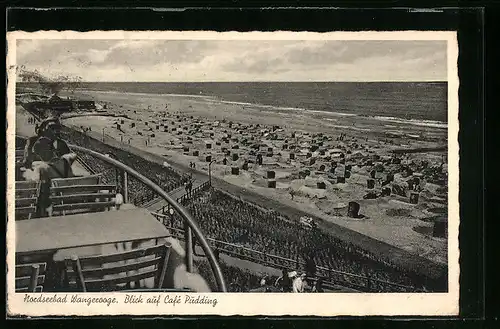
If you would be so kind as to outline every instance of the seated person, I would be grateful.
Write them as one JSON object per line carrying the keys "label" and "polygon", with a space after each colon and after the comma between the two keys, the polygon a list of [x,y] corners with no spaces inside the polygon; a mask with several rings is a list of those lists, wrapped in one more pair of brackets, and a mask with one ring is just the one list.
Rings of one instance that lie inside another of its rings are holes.
{"label": "seated person", "polygon": [[54,178],[65,178],[74,176],[71,169],[71,165],[76,159],[76,154],[71,152],[67,144],[60,136],[61,125],[58,118],[50,118],[43,121],[37,131],[37,135],[29,138],[25,146],[23,164],[25,171],[24,177],[28,180],[44,180]]}
{"label": "seated person", "polygon": [[71,167],[76,158],[76,154],[71,152],[67,144],[60,136],[61,129],[61,125],[58,118],[48,118],[42,122],[37,131],[37,135],[28,139],[25,147],[23,163],[24,171],[23,176],[25,180],[36,181],[41,181],[41,187],[39,202],[38,216],[45,216],[50,206],[50,189],[51,179],[56,178],[66,178],[74,176]]}

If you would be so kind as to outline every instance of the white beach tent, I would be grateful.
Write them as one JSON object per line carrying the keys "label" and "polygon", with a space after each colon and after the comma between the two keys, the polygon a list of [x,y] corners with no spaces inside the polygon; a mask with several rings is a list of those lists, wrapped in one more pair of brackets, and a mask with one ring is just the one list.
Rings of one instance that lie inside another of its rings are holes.
{"label": "white beach tent", "polygon": [[329,155],[333,156],[334,157],[339,157],[344,153],[341,149],[335,148],[336,149],[331,149],[328,151]]}

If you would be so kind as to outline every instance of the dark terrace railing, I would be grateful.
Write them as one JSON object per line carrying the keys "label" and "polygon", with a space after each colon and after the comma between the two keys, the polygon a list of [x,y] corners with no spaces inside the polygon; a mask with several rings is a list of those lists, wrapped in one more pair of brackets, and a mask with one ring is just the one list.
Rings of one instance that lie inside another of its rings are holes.
{"label": "dark terrace railing", "polygon": [[185,260],[187,270],[191,273],[193,265],[193,250],[192,235],[193,233],[208,259],[215,277],[219,292],[226,292],[226,286],[221,269],[209,244],[198,225],[189,212],[181,205],[177,201],[172,199],[164,190],[152,181],[128,166],[119,161],[100,153],[75,145],[70,145],[70,148],[75,151],[87,154],[111,165],[119,170],[123,172],[122,189],[125,202],[128,202],[128,175],[145,185],[157,195],[169,203],[170,207],[181,217],[184,223],[186,256]]}

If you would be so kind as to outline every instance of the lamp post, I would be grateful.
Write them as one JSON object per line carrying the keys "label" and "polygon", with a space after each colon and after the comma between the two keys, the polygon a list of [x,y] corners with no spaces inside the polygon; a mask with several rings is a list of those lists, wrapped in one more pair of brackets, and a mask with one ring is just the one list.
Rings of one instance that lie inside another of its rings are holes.
{"label": "lamp post", "polygon": [[213,160],[209,163],[208,167],[209,179],[209,184],[211,187],[211,166],[213,162],[214,164],[215,160]]}
{"label": "lamp post", "polygon": [[102,142],[104,142],[105,134],[105,126],[102,130]]}

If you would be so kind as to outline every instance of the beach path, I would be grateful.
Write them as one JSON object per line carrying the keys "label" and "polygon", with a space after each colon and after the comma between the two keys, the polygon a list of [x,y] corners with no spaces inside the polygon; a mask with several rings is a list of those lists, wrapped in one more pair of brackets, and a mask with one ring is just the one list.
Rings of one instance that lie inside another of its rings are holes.
{"label": "beach path", "polygon": [[[156,212],[160,211],[163,207],[168,205],[167,201],[160,197],[159,197],[145,204],[144,207],[150,211]],[[182,186],[169,192],[169,196],[176,200],[178,199],[186,193],[185,187]],[[195,178],[193,174],[194,181],[193,179],[193,190],[200,186],[208,180],[202,178],[202,175],[198,175],[201,176]]]}

